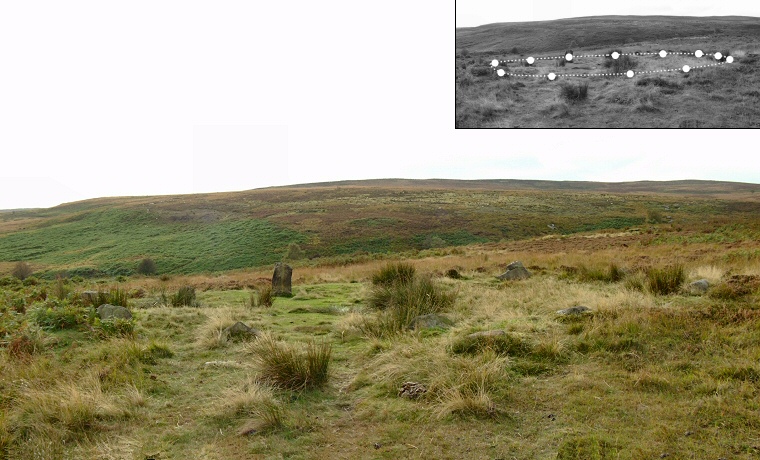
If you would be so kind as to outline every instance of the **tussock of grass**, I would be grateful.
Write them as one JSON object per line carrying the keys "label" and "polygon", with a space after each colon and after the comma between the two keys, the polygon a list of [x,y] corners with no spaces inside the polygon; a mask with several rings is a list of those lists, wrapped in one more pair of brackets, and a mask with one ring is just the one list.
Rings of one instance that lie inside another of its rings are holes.
{"label": "tussock of grass", "polygon": [[62,442],[81,440],[89,433],[108,429],[108,424],[132,416],[131,406],[128,400],[135,401],[134,397],[121,400],[103,392],[99,379],[92,375],[75,382],[65,382],[49,388],[32,386],[23,389],[19,397],[18,407],[10,414],[10,422],[15,428],[16,442],[22,442],[31,438],[40,438],[55,439]]}
{"label": "tussock of grass", "polygon": [[682,265],[674,265],[661,269],[652,268],[647,271],[647,285],[651,293],[661,295],[666,295],[678,292],[685,280],[684,269]]}
{"label": "tussock of grass", "polygon": [[588,82],[583,82],[574,83],[563,82],[560,86],[560,96],[566,100],[571,103],[575,103],[583,101],[587,99],[588,95]]}
{"label": "tussock of grass", "polygon": [[199,347],[210,350],[220,348],[227,345],[227,337],[223,333],[224,329],[233,325],[237,320],[233,310],[228,308],[219,308],[209,313],[207,321],[197,329],[196,338],[196,343]]}
{"label": "tussock of grass", "polygon": [[471,355],[488,350],[500,355],[523,356],[531,352],[532,346],[526,341],[520,337],[509,333],[505,333],[501,335],[481,335],[474,337],[465,336],[453,341],[450,347],[451,352],[455,354],[464,354]]}
{"label": "tussock of grass", "polygon": [[170,298],[171,305],[175,307],[182,306],[186,306],[195,307],[200,306],[196,299],[195,287],[189,286],[183,286]]}
{"label": "tussock of grass", "polygon": [[275,430],[283,427],[286,414],[286,410],[276,398],[272,389],[255,381],[250,376],[241,388],[228,389],[224,391],[210,409],[211,415],[223,418],[236,418],[241,417],[254,418],[249,431],[266,432]]}
{"label": "tussock of grass", "polygon": [[382,286],[389,287],[398,283],[406,284],[411,282],[414,278],[416,274],[416,269],[411,263],[398,262],[396,263],[390,263],[374,274],[372,276],[372,284],[376,286]]}
{"label": "tussock of grass", "polygon": [[615,263],[612,263],[605,269],[595,267],[591,268],[584,265],[579,266],[574,273],[580,281],[600,281],[610,283],[617,282],[623,280],[626,274],[625,270],[621,268]]}
{"label": "tussock of grass", "polygon": [[331,345],[325,342],[321,343],[309,342],[302,350],[293,345],[277,340],[270,334],[262,334],[249,348],[253,355],[253,359],[259,370],[261,379],[270,383],[280,388],[299,391],[324,386],[328,379],[328,369],[331,356]]}
{"label": "tussock of grass", "polygon": [[490,418],[495,417],[498,413],[496,406],[492,399],[484,388],[481,387],[474,391],[459,389],[452,389],[445,391],[435,409],[435,414],[440,418],[451,416],[482,418]]}
{"label": "tussock of grass", "polygon": [[274,299],[273,291],[271,285],[267,284],[258,288],[256,292],[252,292],[250,295],[250,301],[249,303],[251,307],[270,307],[273,305]]}
{"label": "tussock of grass", "polygon": [[[610,57],[606,57],[603,64],[605,68],[611,69],[611,72],[618,73],[623,73],[629,70],[635,69],[639,65],[635,58],[625,55],[626,56],[621,56],[616,60]],[[611,52],[606,54],[612,54],[612,50]]]}
{"label": "tussock of grass", "polygon": [[414,318],[418,316],[445,311],[453,306],[457,293],[447,291],[445,287],[428,277],[419,277],[407,282],[396,282],[389,286],[381,285],[375,286],[371,292],[369,300],[370,307],[379,311],[372,317],[368,318],[359,326],[366,335],[377,337],[391,336],[407,329]]}

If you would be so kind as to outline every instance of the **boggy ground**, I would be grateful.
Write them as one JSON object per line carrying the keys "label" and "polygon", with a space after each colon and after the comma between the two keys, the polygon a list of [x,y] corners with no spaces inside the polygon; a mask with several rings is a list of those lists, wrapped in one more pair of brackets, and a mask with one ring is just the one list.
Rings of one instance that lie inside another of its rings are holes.
{"label": "boggy ground", "polygon": [[[735,225],[732,235],[700,233],[608,233],[466,247],[442,256],[410,260],[420,274],[430,274],[443,291],[458,294],[445,314],[455,322],[453,328],[403,332],[378,338],[361,327],[377,315],[369,306],[371,276],[386,264],[385,260],[345,266],[296,268],[293,298],[276,298],[272,307],[251,307],[249,291],[211,289],[197,293],[200,307],[165,306],[162,296],[187,283],[214,287],[199,277],[176,277],[165,281],[134,277],[119,285],[133,292],[128,304],[135,314],[134,333],[115,334],[87,321],[68,328],[40,329],[35,318],[47,318],[62,307],[50,301],[59,295],[112,285],[113,280],[22,285],[5,279],[1,297],[3,345],[0,361],[0,458],[155,459],[204,458],[506,458],[510,459],[667,458],[756,458],[760,450],[758,388],[760,380],[760,310],[758,306],[758,241]],[[250,348],[257,340],[234,342],[219,338],[221,328],[239,319],[290,344],[329,342],[333,348],[325,386],[301,391],[280,390],[265,382]],[[649,292],[644,272],[678,263],[685,264],[686,282],[706,277],[712,285],[706,294],[696,295],[683,290],[665,295]],[[463,337],[474,331],[505,330],[503,339],[462,354]],[[535,275],[528,280],[509,282],[495,280],[505,265],[518,257]],[[398,397],[398,388],[407,380],[425,385],[429,391],[417,401]],[[576,305],[590,306],[594,313],[570,319],[557,315],[557,310]],[[31,336],[32,349],[19,347],[18,336]],[[227,274],[224,278],[266,276],[261,272]],[[463,279],[444,277],[447,269],[457,267]],[[49,296],[47,305],[40,298],[43,287]]]}
{"label": "boggy ground", "polygon": [[[575,55],[606,54],[613,50],[624,52],[658,52],[663,49],[673,52],[693,52],[699,49],[709,53],[729,51],[736,59],[734,63],[711,68],[637,75],[633,77],[561,77],[553,83],[544,78],[499,77],[494,74],[477,76],[472,73],[493,59],[504,60],[526,58],[529,54],[479,53],[477,57],[456,55],[456,126],[462,128],[753,128],[760,127],[760,94],[757,90],[760,79],[760,40],[754,36],[722,36],[706,40],[702,38],[680,38],[651,42],[630,43],[601,47],[573,48]],[[535,67],[527,68],[514,63],[508,64],[509,72],[531,74],[566,74],[609,73],[611,69],[603,68],[604,58],[583,58],[559,68],[556,60],[538,61]],[[693,56],[674,55],[665,58],[646,56],[632,56],[636,63],[635,72],[678,68],[716,63],[710,56],[698,59]],[[588,98],[579,102],[567,100],[559,93],[563,84],[579,85],[588,83]],[[565,49],[550,52],[534,53],[536,57],[564,55]]]}

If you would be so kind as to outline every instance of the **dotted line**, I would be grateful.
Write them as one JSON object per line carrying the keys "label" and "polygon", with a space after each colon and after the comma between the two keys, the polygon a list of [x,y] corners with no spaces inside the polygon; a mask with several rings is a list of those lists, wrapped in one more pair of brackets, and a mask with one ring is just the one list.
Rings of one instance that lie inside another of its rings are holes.
{"label": "dotted line", "polygon": [[[661,52],[656,52],[654,53],[619,53],[620,56],[659,56]],[[612,57],[612,54],[602,54],[598,55],[573,55],[573,58],[605,57]],[[509,60],[500,60],[499,63],[510,63],[523,62],[528,60],[528,58],[521,58],[523,59]],[[554,56],[552,57],[541,57],[533,58],[536,60],[546,60],[561,59],[566,56]],[[668,52],[667,56],[674,55],[695,55],[691,52]],[[707,57],[712,55],[715,53],[704,53],[703,57]]]}
{"label": "dotted line", "polygon": [[[555,77],[585,77],[608,76],[627,76],[627,71],[622,73],[613,73],[591,74],[555,74]],[[634,72],[634,75],[666,72],[683,71],[683,68],[678,68],[676,69],[666,69]],[[549,74],[535,74],[537,75],[506,73],[505,71],[505,76],[545,78],[549,76]],[[690,71],[697,68],[702,68],[718,66],[724,64],[723,62],[716,64],[710,64],[699,66],[690,67]]]}

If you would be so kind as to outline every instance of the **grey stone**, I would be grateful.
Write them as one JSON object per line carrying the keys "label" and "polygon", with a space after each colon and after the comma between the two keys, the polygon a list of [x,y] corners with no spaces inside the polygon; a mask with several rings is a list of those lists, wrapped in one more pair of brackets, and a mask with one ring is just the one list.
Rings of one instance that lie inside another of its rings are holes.
{"label": "grey stone", "polygon": [[520,261],[515,261],[508,265],[505,272],[497,277],[498,279],[503,280],[518,280],[530,278],[532,276],[530,272],[526,269]]}
{"label": "grey stone", "polygon": [[469,334],[465,338],[472,339],[476,339],[480,337],[494,337],[506,335],[506,332],[502,330],[490,330],[488,331],[481,331]]}
{"label": "grey stone", "polygon": [[128,309],[124,307],[120,306],[116,306],[108,304],[104,304],[99,306],[96,310],[98,315],[101,320],[122,319],[132,319],[132,315]]}
{"label": "grey stone", "polygon": [[689,284],[689,290],[693,293],[701,294],[706,293],[708,289],[710,284],[706,279],[700,279]]}
{"label": "grey stone", "polygon": [[578,315],[586,313],[591,312],[591,309],[585,306],[575,306],[568,308],[557,311],[557,314],[562,315]]}
{"label": "grey stone", "polygon": [[228,327],[223,330],[222,335],[228,339],[244,339],[257,337],[259,335],[259,331],[255,329],[248,326],[241,322],[237,322],[233,325]]}
{"label": "grey stone", "polygon": [[292,269],[289,265],[278,262],[276,263],[272,279],[272,287],[273,295],[278,296],[292,296],[292,289],[291,285],[292,275]]}
{"label": "grey stone", "polygon": [[453,321],[444,316],[433,313],[433,314],[422,315],[414,318],[410,323],[408,328],[413,330],[439,328],[448,329],[453,325]]}

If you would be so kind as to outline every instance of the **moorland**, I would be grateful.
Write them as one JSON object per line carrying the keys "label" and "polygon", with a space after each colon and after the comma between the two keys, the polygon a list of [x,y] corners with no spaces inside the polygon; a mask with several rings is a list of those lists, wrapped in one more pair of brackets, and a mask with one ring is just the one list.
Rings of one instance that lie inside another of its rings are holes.
{"label": "moorland", "polygon": [[[755,458],[760,453],[758,387],[760,380],[760,205],[758,185],[699,181],[615,183],[520,181],[386,181],[317,184],[218,194],[97,199],[52,208],[0,212],[0,458],[155,459],[188,458],[498,458],[536,459]],[[279,260],[293,266],[292,295],[272,296],[272,267]],[[128,308],[131,319],[103,319],[94,308],[103,302]],[[533,276],[504,282],[496,277],[518,259]],[[226,329],[239,321],[257,330],[253,335],[233,335]],[[579,305],[589,309],[572,315],[559,312]],[[414,321],[419,315],[435,315],[435,323]]]}
{"label": "moorland", "polygon": [[[519,23],[499,23],[456,29],[455,86],[455,127],[461,128],[760,128],[758,81],[760,19],[747,17],[600,16],[593,17]],[[637,75],[631,79],[623,77],[563,77],[569,75],[633,71],[644,72],[716,63],[713,58],[671,54],[668,58],[638,56],[634,53],[658,53],[663,50],[673,53],[703,51],[711,55],[717,52],[735,57],[735,63],[685,72],[669,72]],[[529,67],[523,62],[505,64],[499,67],[509,73],[545,75],[551,72],[561,76],[556,80],[510,76],[498,77],[488,64],[493,60],[520,60],[528,57],[563,56],[570,49],[577,55],[606,55],[615,51],[631,55],[618,62],[602,57],[589,57],[567,62],[561,59],[543,60]]]}

